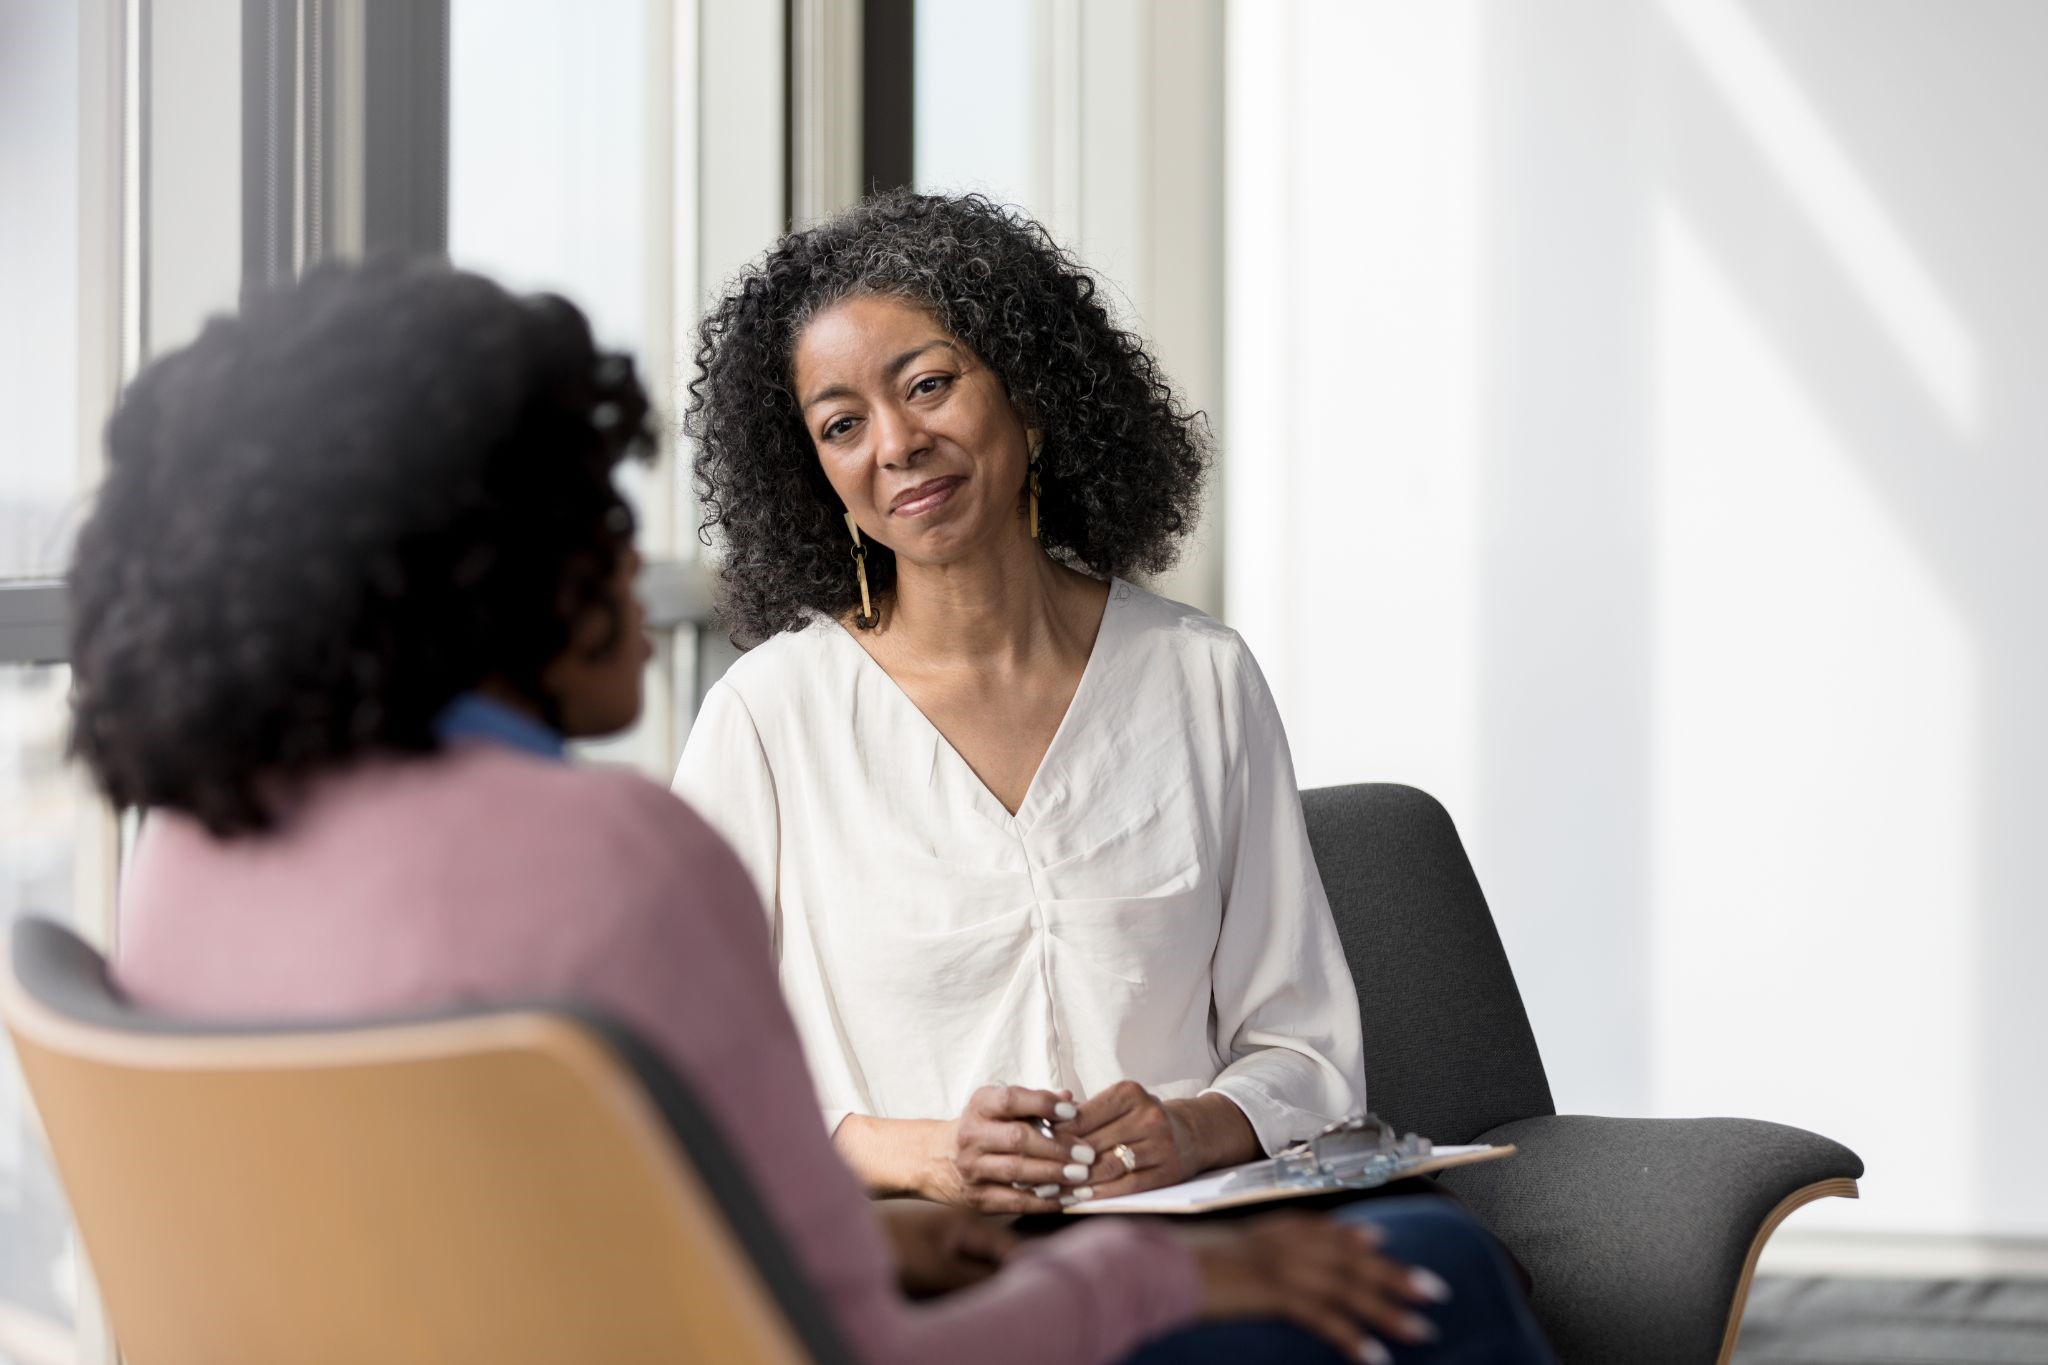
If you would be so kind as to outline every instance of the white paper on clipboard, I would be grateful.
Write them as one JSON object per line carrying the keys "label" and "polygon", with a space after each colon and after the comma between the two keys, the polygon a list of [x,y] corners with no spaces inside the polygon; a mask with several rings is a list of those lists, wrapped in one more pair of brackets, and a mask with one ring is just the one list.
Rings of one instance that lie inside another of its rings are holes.
{"label": "white paper on clipboard", "polygon": [[[1138,1193],[1088,1201],[1067,1208],[1069,1214],[1127,1213],[1132,1214],[1185,1214],[1333,1192],[1329,1187],[1279,1185],[1273,1178],[1273,1161],[1267,1159],[1208,1173],[1193,1180]],[[1513,1155],[1514,1146],[1476,1145],[1435,1147],[1428,1156],[1405,1161],[1389,1178],[1396,1179]]]}

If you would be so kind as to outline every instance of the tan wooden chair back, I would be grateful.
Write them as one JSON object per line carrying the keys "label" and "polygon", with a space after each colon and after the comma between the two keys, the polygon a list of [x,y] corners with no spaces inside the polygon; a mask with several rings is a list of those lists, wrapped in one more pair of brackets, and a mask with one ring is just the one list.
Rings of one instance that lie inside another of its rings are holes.
{"label": "tan wooden chair back", "polygon": [[51,994],[7,973],[5,1018],[120,1345],[131,1365],[367,1365],[707,1362],[772,1365],[813,1359],[740,1244],[714,1193],[680,1155],[669,1122],[607,1041],[578,1019],[541,1010],[487,1012],[432,1021],[309,1031],[200,1033],[127,1027],[50,1004]]}

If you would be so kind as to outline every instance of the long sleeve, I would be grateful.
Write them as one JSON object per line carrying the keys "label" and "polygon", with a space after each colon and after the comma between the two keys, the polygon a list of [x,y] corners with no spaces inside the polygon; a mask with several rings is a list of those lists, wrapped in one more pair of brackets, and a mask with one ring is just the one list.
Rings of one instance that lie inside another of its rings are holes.
{"label": "long sleeve", "polygon": [[1356,993],[1310,847],[1286,737],[1269,690],[1250,653],[1239,647],[1237,675],[1240,749],[1226,789],[1223,824],[1225,862],[1223,915],[1212,970],[1216,1050],[1225,1065],[1208,1090],[1229,1097],[1244,1111],[1268,1154],[1365,1105],[1362,1035]]}
{"label": "long sleeve", "polygon": [[681,810],[674,810],[644,851],[644,885],[617,898],[642,910],[615,919],[612,933],[589,954],[581,983],[584,995],[617,1011],[675,1063],[740,1150],[766,1203],[857,1354],[873,1362],[934,1365],[972,1359],[979,1365],[1039,1365],[1042,1361],[1109,1362],[1191,1319],[1199,1302],[1199,1278],[1192,1255],[1164,1230],[1137,1220],[1104,1219],[1045,1240],[980,1287],[927,1304],[911,1304],[897,1290],[891,1258],[870,1204],[814,1119],[799,1038],[777,991],[745,876],[726,850]]}

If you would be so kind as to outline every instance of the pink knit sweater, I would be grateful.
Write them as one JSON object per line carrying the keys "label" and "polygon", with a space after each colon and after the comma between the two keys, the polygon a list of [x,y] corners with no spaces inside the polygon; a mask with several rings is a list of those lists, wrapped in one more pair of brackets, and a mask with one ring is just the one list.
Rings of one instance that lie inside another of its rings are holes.
{"label": "pink knit sweater", "polygon": [[979,1365],[1108,1361],[1193,1317],[1199,1290],[1193,1258],[1161,1232],[1125,1219],[1100,1219],[1038,1243],[983,1286],[927,1304],[909,1304],[896,1289],[890,1251],[864,1196],[823,1132],[796,1034],[777,991],[763,914],[741,865],[700,819],[666,790],[631,774],[551,762],[485,741],[461,740],[433,758],[370,763],[321,781],[272,834],[219,842],[181,815],[149,818],[124,890],[117,977],[144,1006],[212,1017],[339,1018],[495,999],[576,998],[607,1010],[642,1033],[688,1081],[752,1167],[757,1188],[857,1353],[871,1362],[975,1362]]}

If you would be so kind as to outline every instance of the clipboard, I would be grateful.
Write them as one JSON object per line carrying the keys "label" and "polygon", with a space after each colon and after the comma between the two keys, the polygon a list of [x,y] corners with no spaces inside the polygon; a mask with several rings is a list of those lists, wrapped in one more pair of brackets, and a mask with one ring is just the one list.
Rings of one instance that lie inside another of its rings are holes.
{"label": "clipboard", "polygon": [[1278,1157],[1211,1172],[1186,1182],[1138,1193],[1088,1201],[1065,1208],[1068,1215],[1119,1214],[1164,1215],[1195,1214],[1346,1190],[1370,1189],[1406,1177],[1426,1175],[1455,1167],[1503,1159],[1517,1153],[1514,1145],[1437,1146],[1426,1155],[1379,1157],[1356,1171],[1333,1171],[1308,1180],[1282,1176]]}

